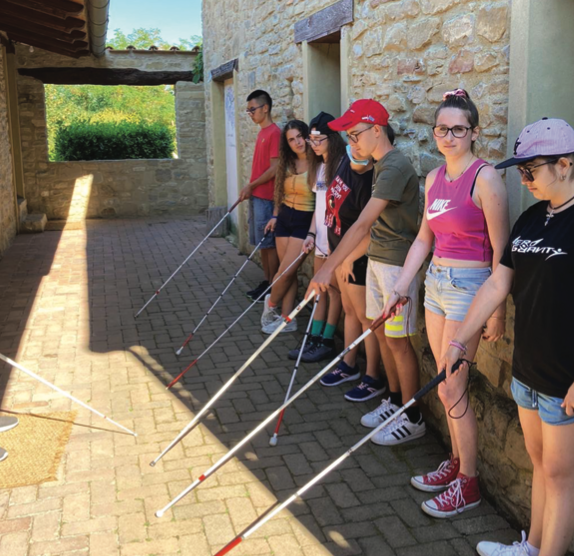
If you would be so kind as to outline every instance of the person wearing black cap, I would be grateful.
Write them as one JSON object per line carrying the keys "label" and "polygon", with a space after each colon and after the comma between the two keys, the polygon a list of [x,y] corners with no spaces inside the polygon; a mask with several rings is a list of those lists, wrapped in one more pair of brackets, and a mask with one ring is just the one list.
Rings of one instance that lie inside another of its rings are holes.
{"label": "person wearing black cap", "polygon": [[574,346],[572,340],[572,316],[574,312],[574,289],[571,284],[574,270],[574,129],[561,119],[542,119],[524,128],[515,144],[515,156],[498,165],[497,169],[517,166],[522,182],[539,202],[530,207],[518,218],[500,262],[493,274],[479,290],[455,338],[439,365],[440,369],[450,369],[456,360],[464,356],[466,345],[496,308],[512,293],[516,311],[515,315],[512,393],[516,402],[527,449],[533,464],[531,524],[528,536],[523,532],[521,541],[509,546],[491,542],[480,542],[476,549],[481,556],[560,556],[566,553],[574,533]]}
{"label": "person wearing black cap", "polygon": [[[325,219],[326,207],[326,193],[345,154],[345,144],[340,135],[330,129],[327,124],[335,119],[332,115],[321,112],[309,123],[310,133],[307,143],[311,146],[308,155],[308,183],[315,196],[315,211],[307,237],[302,248],[309,253],[314,247],[314,273],[318,272],[328,256],[329,248]],[[334,287],[321,296],[315,312],[309,340],[301,357],[303,362],[317,362],[327,359],[331,359],[335,356],[334,336],[341,312],[341,295],[338,289]],[[289,358],[296,360],[299,354],[299,348],[289,351]]]}

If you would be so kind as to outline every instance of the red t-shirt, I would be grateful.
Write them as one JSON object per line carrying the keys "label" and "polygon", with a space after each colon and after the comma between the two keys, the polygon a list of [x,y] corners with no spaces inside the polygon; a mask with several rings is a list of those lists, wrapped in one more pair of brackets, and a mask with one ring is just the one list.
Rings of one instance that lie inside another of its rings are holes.
{"label": "red t-shirt", "polygon": [[[281,132],[280,128],[274,123],[260,130],[257,137],[252,164],[251,183],[255,180],[270,168],[272,158],[279,158],[279,148]],[[274,178],[267,182],[258,186],[252,191],[252,195],[259,198],[269,200],[273,200],[274,196]]]}

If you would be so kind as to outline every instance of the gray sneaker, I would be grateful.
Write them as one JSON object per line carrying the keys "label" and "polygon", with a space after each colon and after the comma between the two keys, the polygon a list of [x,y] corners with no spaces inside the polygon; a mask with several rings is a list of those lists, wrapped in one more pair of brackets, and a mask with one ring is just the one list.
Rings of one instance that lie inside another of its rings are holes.
{"label": "gray sneaker", "polygon": [[305,362],[319,362],[328,359],[333,359],[337,354],[335,350],[334,341],[331,339],[321,339],[321,341],[312,345],[309,349],[304,351],[301,359]]}
{"label": "gray sneaker", "polygon": [[269,306],[271,294],[269,292],[265,297],[263,312],[261,318],[261,325],[263,332],[265,328],[267,328],[278,319],[281,319],[281,315],[277,310],[277,308],[273,308]]}
{"label": "gray sneaker", "polygon": [[[313,335],[309,335],[309,337],[306,343],[305,348],[303,353],[306,353],[313,348],[314,345],[320,343],[322,337]],[[299,356],[300,346],[289,351],[288,356],[289,360],[297,360],[298,356]]]}
{"label": "gray sneaker", "polygon": [[10,430],[14,428],[18,425],[19,421],[16,417],[7,416],[5,416],[0,417],[0,432],[4,432]]}
{"label": "gray sneaker", "polygon": [[4,449],[0,447],[0,462],[4,460],[8,457],[8,452]]}

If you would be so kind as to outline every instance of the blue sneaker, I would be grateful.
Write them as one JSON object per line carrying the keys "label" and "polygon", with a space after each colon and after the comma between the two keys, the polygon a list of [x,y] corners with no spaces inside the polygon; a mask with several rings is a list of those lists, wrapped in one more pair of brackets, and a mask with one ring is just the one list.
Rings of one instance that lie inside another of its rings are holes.
{"label": "blue sneaker", "polygon": [[322,378],[320,382],[322,385],[327,387],[336,386],[346,382],[356,380],[361,377],[358,366],[356,365],[352,368],[343,361],[338,364],[337,368]]}
{"label": "blue sneaker", "polygon": [[383,381],[374,379],[366,374],[357,386],[345,394],[345,399],[352,402],[363,402],[378,396],[386,391],[386,387]]}

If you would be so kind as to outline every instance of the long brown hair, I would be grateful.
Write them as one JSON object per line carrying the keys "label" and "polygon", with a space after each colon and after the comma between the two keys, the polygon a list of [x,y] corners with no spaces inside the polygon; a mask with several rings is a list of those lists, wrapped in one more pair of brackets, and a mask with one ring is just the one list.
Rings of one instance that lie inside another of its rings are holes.
{"label": "long brown hair", "polygon": [[[297,154],[291,149],[286,136],[287,132],[294,129],[299,131],[305,140],[309,137],[309,128],[305,122],[298,120],[291,120],[285,126],[281,134],[279,153],[279,161],[275,178],[274,197],[275,206],[279,208],[283,202],[285,195],[285,188],[284,186],[286,178],[290,175],[296,174],[296,166]],[[307,156],[310,149],[306,144]]]}
{"label": "long brown hair", "polygon": [[[328,134],[327,160],[325,170],[325,181],[328,187],[334,178],[342,157],[345,156],[346,144],[338,133]],[[324,162],[323,156],[317,156],[312,149],[308,149],[308,184],[311,189],[315,185],[317,178],[317,174],[320,164]]]}

